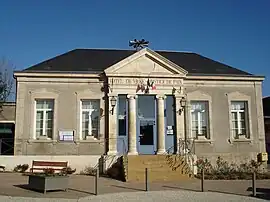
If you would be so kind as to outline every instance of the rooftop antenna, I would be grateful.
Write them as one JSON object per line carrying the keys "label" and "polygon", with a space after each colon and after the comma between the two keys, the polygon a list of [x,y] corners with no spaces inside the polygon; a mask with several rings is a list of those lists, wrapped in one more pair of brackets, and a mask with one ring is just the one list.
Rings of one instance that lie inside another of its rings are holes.
{"label": "rooftop antenna", "polygon": [[147,41],[144,39],[139,40],[135,39],[130,41],[129,42],[129,46],[131,46],[137,50],[135,51],[137,51],[144,48],[144,47],[148,47],[149,43],[149,41]]}

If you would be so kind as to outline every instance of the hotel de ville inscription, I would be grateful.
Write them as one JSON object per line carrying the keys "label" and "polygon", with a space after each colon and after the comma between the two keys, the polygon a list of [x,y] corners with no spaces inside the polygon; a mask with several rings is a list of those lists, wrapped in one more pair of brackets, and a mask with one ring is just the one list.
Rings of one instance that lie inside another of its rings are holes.
{"label": "hotel de ville inscription", "polygon": [[[135,78],[110,78],[109,80],[109,84],[116,85],[137,85],[142,83],[146,83],[148,79],[148,78],[143,79]],[[182,80],[178,79],[151,79],[152,83],[153,81],[155,85],[159,85],[174,86],[182,85]]]}

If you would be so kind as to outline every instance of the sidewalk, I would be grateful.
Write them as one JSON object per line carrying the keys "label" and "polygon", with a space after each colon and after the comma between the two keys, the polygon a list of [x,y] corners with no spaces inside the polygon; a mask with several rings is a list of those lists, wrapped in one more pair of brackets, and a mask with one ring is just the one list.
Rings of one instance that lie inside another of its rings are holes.
{"label": "sidewalk", "polygon": [[235,195],[207,192],[201,193],[203,192],[181,191],[153,191],[149,192],[144,192],[118,193],[108,194],[96,196],[92,196],[79,199],[70,199],[38,198],[29,198],[13,197],[15,198],[0,196],[0,201],[7,202],[58,202],[56,201],[63,202],[108,202],[106,201],[115,202],[133,202],[138,201],[138,202],[142,201],[147,202],[177,202],[181,201],[190,202],[217,202],[217,198],[219,202],[237,202],[241,201],[250,202],[262,202],[267,200],[258,199],[250,197]]}
{"label": "sidewalk", "polygon": [[[101,197],[105,197],[109,194],[115,194],[114,196],[122,195],[128,192],[128,195],[138,194],[137,192],[143,192],[139,194],[148,194],[149,192],[145,192],[145,183],[128,183],[100,177],[98,180],[98,197],[94,195],[94,177],[90,176],[74,175],[70,176],[69,190],[66,192],[61,191],[53,192],[49,192],[46,194],[30,190],[26,186],[28,182],[28,177],[17,173],[0,173],[0,195],[19,197],[46,198],[64,198],[76,201],[85,197],[92,198],[96,200]],[[252,194],[251,185],[251,181],[244,180],[230,181],[223,180],[221,181],[211,181],[205,180],[205,189],[207,194],[214,192],[215,194],[219,193],[232,194],[240,196],[248,196]],[[149,191],[160,191],[167,190],[173,191],[176,193],[181,193],[185,191],[189,193],[202,196],[206,193],[200,193],[200,180],[195,179],[186,181],[176,182],[153,183],[149,184]],[[257,182],[257,194],[259,198],[270,199],[270,180],[261,180]],[[25,200],[29,202],[29,199]]]}

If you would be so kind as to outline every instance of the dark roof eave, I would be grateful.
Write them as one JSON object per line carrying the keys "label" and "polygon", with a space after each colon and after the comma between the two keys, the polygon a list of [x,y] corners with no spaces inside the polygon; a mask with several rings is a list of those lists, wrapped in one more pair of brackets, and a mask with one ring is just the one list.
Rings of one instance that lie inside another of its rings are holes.
{"label": "dark roof eave", "polygon": [[43,70],[24,70],[22,71],[14,71],[14,73],[52,73],[67,74],[83,74],[81,73],[86,74],[99,74],[104,72],[102,71],[59,71]]}
{"label": "dark roof eave", "polygon": [[264,79],[266,77],[264,76],[259,75],[247,74],[213,74],[197,73],[188,73],[187,76],[217,76],[232,77],[243,77],[260,78]]}

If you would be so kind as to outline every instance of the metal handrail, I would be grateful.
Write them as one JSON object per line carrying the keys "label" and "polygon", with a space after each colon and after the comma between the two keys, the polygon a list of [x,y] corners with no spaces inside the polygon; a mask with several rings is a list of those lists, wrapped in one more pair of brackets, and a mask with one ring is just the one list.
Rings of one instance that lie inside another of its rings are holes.
{"label": "metal handrail", "polygon": [[[14,150],[14,138],[0,138],[0,155],[9,155],[7,154],[13,155],[14,152],[11,151]],[[4,147],[8,147],[3,151],[2,151]],[[9,142],[12,141],[12,143]],[[11,153],[11,154],[9,153],[10,151]]]}
{"label": "metal handrail", "polygon": [[[166,151],[167,154],[170,154],[170,151],[175,151],[175,146],[177,149],[177,153],[182,154],[180,155],[194,154],[195,152],[195,146],[194,142],[195,143],[194,139],[190,138],[191,139],[186,139],[186,140],[182,138],[179,138],[176,145],[173,144],[173,145],[169,147]],[[191,144],[191,148],[190,146]]]}

